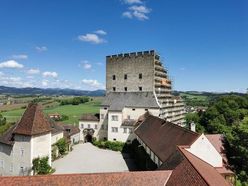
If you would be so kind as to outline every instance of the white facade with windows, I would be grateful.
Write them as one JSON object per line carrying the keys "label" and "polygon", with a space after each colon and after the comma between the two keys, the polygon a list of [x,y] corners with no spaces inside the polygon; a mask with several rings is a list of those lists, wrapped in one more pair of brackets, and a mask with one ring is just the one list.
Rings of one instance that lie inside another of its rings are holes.
{"label": "white facade with windows", "polygon": [[19,176],[28,175],[32,174],[32,160],[38,157],[44,157],[48,156],[49,158],[49,163],[51,166],[51,132],[48,133],[43,135],[35,136],[14,135],[14,143],[13,145],[9,145],[1,143],[0,144],[0,175],[10,176],[12,175]]}

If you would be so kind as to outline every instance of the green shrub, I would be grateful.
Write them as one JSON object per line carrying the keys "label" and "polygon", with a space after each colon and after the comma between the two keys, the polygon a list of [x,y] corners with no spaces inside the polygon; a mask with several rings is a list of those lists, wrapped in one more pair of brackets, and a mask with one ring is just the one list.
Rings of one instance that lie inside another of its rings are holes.
{"label": "green shrub", "polygon": [[95,140],[94,139],[92,143],[94,143],[92,144],[100,148],[105,149],[109,149],[115,151],[122,151],[125,144],[126,143],[116,141],[112,142],[113,141],[106,141],[98,140],[100,141]]}
{"label": "green shrub", "polygon": [[62,155],[66,154],[68,144],[67,143],[65,138],[60,138],[62,139],[59,139],[57,143],[56,144],[56,145],[58,148],[60,155]]}
{"label": "green shrub", "polygon": [[52,172],[53,171],[52,167],[48,164],[48,160],[49,160],[48,156],[42,158],[38,158],[40,157],[33,159],[32,164],[33,162],[33,166],[32,169],[34,170],[34,174],[48,174]]}

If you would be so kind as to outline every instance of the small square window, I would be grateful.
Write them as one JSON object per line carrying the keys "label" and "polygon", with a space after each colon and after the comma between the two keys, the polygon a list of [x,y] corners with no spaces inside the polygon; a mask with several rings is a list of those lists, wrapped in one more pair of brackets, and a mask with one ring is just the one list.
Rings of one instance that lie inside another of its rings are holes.
{"label": "small square window", "polygon": [[96,130],[98,128],[96,124],[95,127]]}
{"label": "small square window", "polygon": [[124,87],[124,90],[127,91],[127,87]]}
{"label": "small square window", "polygon": [[104,106],[104,110],[107,110],[106,106],[105,108]]}
{"label": "small square window", "polygon": [[139,79],[142,79],[142,73],[139,74]]}
{"label": "small square window", "polygon": [[148,111],[148,109],[145,109],[145,111]]}
{"label": "small square window", "polygon": [[116,80],[116,76],[114,74],[112,77],[113,80]]}
{"label": "small square window", "polygon": [[139,91],[142,91],[142,87],[139,87]]}
{"label": "small square window", "polygon": [[127,78],[127,74],[124,74],[124,78],[126,81]]}
{"label": "small square window", "polygon": [[84,128],[84,124],[81,124],[81,128],[83,129]]}
{"label": "small square window", "polygon": [[133,108],[132,111],[135,111],[135,108]]}
{"label": "small square window", "polygon": [[88,124],[88,128],[91,128],[90,125],[91,124]]}
{"label": "small square window", "polygon": [[116,141],[116,138],[112,139],[115,141]]}
{"label": "small square window", "polygon": [[113,91],[116,91],[116,87],[113,87]]}

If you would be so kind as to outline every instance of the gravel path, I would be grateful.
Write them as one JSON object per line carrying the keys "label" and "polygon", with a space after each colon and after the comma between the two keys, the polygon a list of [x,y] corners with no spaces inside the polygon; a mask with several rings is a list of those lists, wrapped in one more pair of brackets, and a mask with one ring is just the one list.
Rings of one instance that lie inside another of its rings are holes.
{"label": "gravel path", "polygon": [[[52,167],[56,169],[55,174],[79,173],[86,173],[109,172],[119,172],[128,171],[128,167],[121,153],[109,150],[106,150],[100,149],[94,146],[90,143],[82,143],[84,144],[80,144],[73,146],[73,151],[72,151],[67,155],[63,158],[57,160],[52,163]],[[132,167],[134,167],[132,161],[128,160],[128,164]]]}

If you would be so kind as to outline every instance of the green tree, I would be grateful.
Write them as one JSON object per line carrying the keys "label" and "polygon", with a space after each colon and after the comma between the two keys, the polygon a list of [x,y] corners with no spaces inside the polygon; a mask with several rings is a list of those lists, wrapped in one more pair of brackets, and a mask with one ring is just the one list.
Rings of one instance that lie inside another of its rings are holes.
{"label": "green tree", "polygon": [[57,143],[56,144],[56,145],[58,148],[60,154],[63,155],[66,153],[68,145],[65,138],[60,138],[62,139],[59,139]]}

